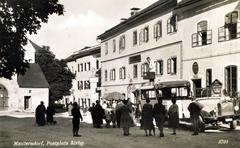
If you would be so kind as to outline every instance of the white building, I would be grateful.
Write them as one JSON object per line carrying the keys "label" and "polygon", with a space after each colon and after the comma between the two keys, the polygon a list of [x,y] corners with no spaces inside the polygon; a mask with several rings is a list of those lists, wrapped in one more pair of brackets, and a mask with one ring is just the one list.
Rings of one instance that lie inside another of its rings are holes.
{"label": "white building", "polygon": [[[30,62],[30,68],[26,71],[25,75],[14,76],[13,75],[12,80],[9,80],[4,78],[0,78],[0,111],[3,110],[12,110],[31,111],[35,111],[36,107],[40,104],[41,101],[43,101],[45,105],[48,105],[49,99],[49,85],[41,69],[38,64],[34,64],[35,60],[34,54],[35,50],[38,50],[33,46],[37,45],[30,41],[34,48],[31,49],[26,51],[26,55],[25,59],[29,60]],[[37,46],[40,48],[42,47]]]}
{"label": "white building", "polygon": [[73,86],[71,90],[72,93],[71,96],[64,97],[62,103],[67,104],[71,102],[77,102],[80,106],[84,106],[84,104],[88,107],[90,107],[92,103],[99,99],[101,91],[99,91],[100,79],[100,60],[101,60],[100,45],[90,47],[86,47],[80,50],[75,52],[70,56],[66,59],[68,63],[68,66],[72,72],[76,74],[76,77],[74,81],[73,79]]}
{"label": "white building", "polygon": [[[155,82],[167,80],[183,79],[191,81],[192,87],[193,97],[197,97],[201,94],[203,89],[198,89],[209,86],[216,78],[223,84],[223,88],[227,92],[225,95],[233,96],[234,93],[240,91],[240,46],[239,41],[240,33],[239,16],[240,4],[239,0],[220,0],[216,1],[202,0],[158,0],[153,4],[140,11],[137,7],[132,9],[131,16],[98,36],[101,41],[101,46],[102,82],[101,87],[102,95],[116,91],[123,93],[134,102],[140,97],[133,94],[136,89],[153,89],[148,80],[143,80],[143,72],[147,71],[147,63],[146,58],[149,57],[156,63]],[[149,92],[148,97],[154,97]]]}

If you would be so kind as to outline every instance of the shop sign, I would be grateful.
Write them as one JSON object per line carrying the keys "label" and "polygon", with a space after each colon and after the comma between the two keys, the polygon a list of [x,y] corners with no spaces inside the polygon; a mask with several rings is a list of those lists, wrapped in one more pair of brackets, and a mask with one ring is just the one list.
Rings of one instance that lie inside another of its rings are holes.
{"label": "shop sign", "polygon": [[218,80],[216,79],[213,83],[212,81],[211,87],[214,94],[215,95],[221,95],[222,83]]}
{"label": "shop sign", "polygon": [[137,55],[135,56],[129,57],[129,64],[141,62],[141,55]]}
{"label": "shop sign", "polygon": [[192,70],[195,75],[198,73],[199,69],[198,63],[196,62],[194,62],[192,66]]}

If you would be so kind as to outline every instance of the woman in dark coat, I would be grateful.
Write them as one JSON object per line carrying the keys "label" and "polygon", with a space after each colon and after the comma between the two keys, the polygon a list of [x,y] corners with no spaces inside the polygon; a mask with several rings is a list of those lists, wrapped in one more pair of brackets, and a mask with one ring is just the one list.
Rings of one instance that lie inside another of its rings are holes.
{"label": "woman in dark coat", "polygon": [[[146,134],[146,136],[152,136],[151,131],[152,130],[154,130],[153,119],[153,108],[151,104],[148,103],[150,103],[150,99],[146,99],[146,103],[143,105],[142,116],[141,123],[144,130]],[[147,134],[147,130],[149,130],[149,134]]]}
{"label": "woman in dark coat", "polygon": [[44,105],[44,103],[42,100],[39,106],[38,104],[38,108],[37,106],[35,113],[36,119],[36,123],[40,126],[44,126],[45,124],[45,117],[46,109]]}
{"label": "woman in dark coat", "polygon": [[120,112],[121,112],[120,125],[123,129],[124,136],[128,136],[130,135],[129,130],[129,129],[132,125],[131,122],[131,118],[130,113],[132,113],[131,109],[130,108],[127,104],[128,102],[127,100],[123,100],[124,105],[121,107]]}
{"label": "woman in dark coat", "polygon": [[47,121],[46,121],[48,125],[48,123],[53,124],[51,123],[55,124],[57,122],[53,121],[53,115],[55,114],[55,110],[52,105],[49,105],[47,108]]}
{"label": "woman in dark coat", "polygon": [[73,127],[73,136],[81,137],[80,136],[82,135],[78,135],[79,126],[80,122],[80,118],[82,122],[83,120],[82,116],[78,108],[78,106],[76,102],[73,103],[73,108],[71,112],[71,113],[73,117],[72,121]]}
{"label": "woman in dark coat", "polygon": [[156,125],[158,126],[160,133],[160,137],[164,137],[163,131],[164,119],[166,114],[166,110],[165,107],[162,103],[162,99],[158,98],[158,104],[157,102],[154,106],[153,112],[153,116],[155,119]]}
{"label": "woman in dark coat", "polygon": [[168,113],[169,117],[168,126],[173,128],[173,134],[171,135],[176,135],[176,128],[178,127],[179,123],[179,112],[178,105],[176,103],[176,99],[172,99],[172,103],[173,103],[170,107]]}
{"label": "woman in dark coat", "polygon": [[96,103],[93,113],[94,114],[96,126],[97,128],[101,128],[101,124],[103,124],[103,109],[101,105],[100,106],[100,101],[98,100],[97,99]]}

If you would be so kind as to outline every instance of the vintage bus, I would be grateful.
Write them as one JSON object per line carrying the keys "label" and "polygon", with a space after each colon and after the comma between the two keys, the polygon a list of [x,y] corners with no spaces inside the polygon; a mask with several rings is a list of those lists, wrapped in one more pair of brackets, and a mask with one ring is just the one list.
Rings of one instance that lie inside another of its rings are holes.
{"label": "vintage bus", "polygon": [[190,82],[186,80],[173,80],[171,81],[162,81],[149,86],[143,86],[139,88],[140,92],[139,91],[140,101],[141,99],[140,104],[141,108],[146,102],[147,97],[148,98],[152,101],[150,102],[153,106],[156,102],[157,104],[157,98],[159,97],[163,99],[163,105],[165,105],[167,111],[172,104],[171,99],[174,98],[177,100],[176,104],[178,105],[179,109],[179,118],[184,121],[185,119],[188,120],[189,120],[190,116],[190,114],[187,108],[188,106],[192,101],[191,93],[190,88]]}

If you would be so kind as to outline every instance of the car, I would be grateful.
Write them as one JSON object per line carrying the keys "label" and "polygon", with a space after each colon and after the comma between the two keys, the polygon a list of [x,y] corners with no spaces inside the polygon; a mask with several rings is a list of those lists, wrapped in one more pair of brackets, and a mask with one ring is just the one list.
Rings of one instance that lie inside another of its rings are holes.
{"label": "car", "polygon": [[204,106],[202,110],[201,111],[200,120],[200,124],[199,124],[201,133],[202,132],[204,132],[205,128],[205,124],[207,124],[218,125],[219,123],[228,124],[229,124],[231,129],[236,129],[237,123],[237,122],[240,118],[240,113],[239,109],[240,105],[240,98],[220,97],[221,96],[217,97],[209,97],[197,98],[196,101],[200,103]]}

